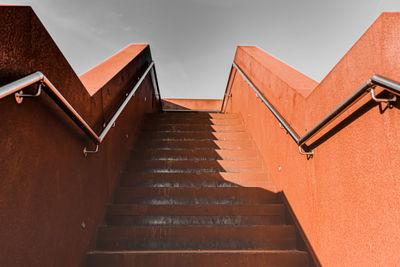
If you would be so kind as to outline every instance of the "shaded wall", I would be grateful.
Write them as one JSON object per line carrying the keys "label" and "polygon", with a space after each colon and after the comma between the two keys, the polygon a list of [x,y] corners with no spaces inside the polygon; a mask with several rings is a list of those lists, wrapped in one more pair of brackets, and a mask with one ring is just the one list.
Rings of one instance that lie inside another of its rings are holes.
{"label": "shaded wall", "polygon": [[[227,111],[241,113],[248,129],[259,148],[266,164],[278,188],[283,190],[323,266],[396,266],[400,260],[400,233],[398,225],[400,221],[400,145],[400,114],[398,106],[381,114],[377,105],[369,101],[369,96],[338,119],[335,125],[343,123],[327,134],[329,128],[307,144],[316,146],[314,159],[309,160],[299,154],[296,144],[286,132],[279,128],[278,122],[240,75],[238,72],[233,78],[232,95],[227,106]],[[301,136],[319,121],[375,73],[399,81],[400,79],[400,13],[384,13],[377,20],[319,85],[282,63],[255,47],[238,47],[234,60],[252,81],[282,114]]]}
{"label": "shaded wall", "polygon": [[[153,112],[157,110],[150,77],[147,77],[100,147],[99,153],[85,157],[82,152],[84,146],[94,147],[89,138],[77,127],[44,92],[39,98],[27,99],[19,106],[12,95],[0,100],[0,261],[0,266],[77,266],[89,243],[97,223],[101,218],[119,176],[124,168],[139,125],[144,112]],[[112,115],[152,60],[149,47],[145,46],[137,56],[127,61],[116,74],[91,96],[76,75],[30,7],[8,7],[2,6],[0,12],[0,86],[36,71],[43,72],[87,122],[99,133],[103,125]]]}
{"label": "shaded wall", "polygon": [[222,100],[212,99],[162,99],[162,103],[164,111],[165,110],[187,110],[208,111],[220,111],[221,107]]}

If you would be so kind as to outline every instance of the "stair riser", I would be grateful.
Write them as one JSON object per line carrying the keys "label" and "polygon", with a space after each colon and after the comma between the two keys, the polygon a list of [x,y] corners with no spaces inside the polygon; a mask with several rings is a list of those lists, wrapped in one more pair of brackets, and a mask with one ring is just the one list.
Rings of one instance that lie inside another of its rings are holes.
{"label": "stair riser", "polygon": [[250,136],[245,132],[178,132],[174,133],[168,132],[156,131],[154,132],[148,131],[140,134],[139,138],[144,141],[147,140],[205,140],[250,140]]}
{"label": "stair riser", "polygon": [[229,216],[164,216],[166,215],[158,216],[127,216],[108,215],[107,218],[107,225],[145,225],[149,226],[182,225],[212,225],[216,226],[235,225],[275,225],[284,224],[283,218],[279,216],[237,216],[233,215]]}
{"label": "stair riser", "polygon": [[212,198],[204,197],[198,197],[191,199],[185,196],[183,197],[165,197],[157,196],[146,198],[140,198],[129,196],[121,196],[116,198],[115,203],[118,204],[131,204],[154,205],[228,205],[251,204],[257,204],[276,203],[271,200],[267,199],[235,199],[228,197],[216,197]]}
{"label": "stair riser", "polygon": [[241,117],[237,114],[227,113],[228,114],[216,113],[154,113],[150,114],[146,114],[146,118],[169,118],[167,119],[176,118],[194,118],[213,119],[237,119]]}
{"label": "stair riser", "polygon": [[261,173],[206,173],[208,174],[200,173],[147,173],[135,174],[132,173],[125,175],[121,181],[121,186],[131,186],[152,188],[153,187],[171,187],[184,188],[217,187],[242,187],[243,184],[253,187],[264,187],[267,183],[267,174]]}
{"label": "stair riser", "polygon": [[252,227],[240,226],[209,227],[199,226],[184,227],[176,226],[170,227],[166,226],[162,227],[136,227],[114,226],[115,227],[100,228],[99,233],[99,238],[97,244],[97,249],[120,250],[157,250],[182,249],[187,250],[194,249],[295,249],[296,243],[295,233],[292,226],[250,226]]}
{"label": "stair riser", "polygon": [[173,141],[168,141],[152,140],[148,142],[138,142],[136,147],[140,149],[141,148],[164,149],[194,149],[199,150],[197,149],[211,150],[230,149],[234,150],[247,149],[253,149],[253,142],[240,140],[241,141],[210,141],[206,140],[188,141],[179,140]]}
{"label": "stair riser", "polygon": [[164,180],[160,179],[148,180],[140,179],[142,180],[134,179],[126,180],[121,182],[121,186],[134,186],[138,187],[157,188],[175,187],[178,188],[197,188],[214,187],[212,188],[219,187],[239,187],[239,185],[229,182],[225,181],[205,180],[198,181],[194,180],[172,180],[174,179]]}
{"label": "stair riser", "polygon": [[142,160],[137,160],[131,161],[128,167],[128,171],[155,172],[203,172],[247,172],[256,169],[261,169],[261,163],[258,161],[243,161],[230,161],[226,160],[216,161],[200,160],[196,161],[186,160]]}
{"label": "stair riser", "polygon": [[202,215],[203,216],[223,216],[225,215],[230,216],[234,215],[243,216],[278,216],[282,217],[285,216],[285,210],[283,204],[266,204],[264,205],[230,205],[226,206],[212,205],[201,205],[195,206],[191,205],[185,206],[175,206],[173,205],[169,206],[123,205],[111,205],[108,207],[107,214],[119,216],[124,215],[140,215],[147,216],[154,215],[177,216],[177,215],[184,216]]}
{"label": "stair riser", "polygon": [[126,172],[121,181],[121,186],[133,186],[144,183],[150,186],[153,182],[156,183],[169,183],[174,184],[178,183],[187,184],[185,183],[193,184],[197,184],[201,185],[204,181],[204,184],[213,183],[219,184],[230,183],[240,185],[244,182],[248,182],[246,187],[258,187],[260,186],[250,185],[249,182],[258,184],[263,182],[268,179],[268,175],[265,173],[161,173],[163,174],[155,173],[138,173]]}
{"label": "stair riser", "polygon": [[140,150],[134,150],[132,153],[132,159],[144,159],[175,160],[253,160],[257,159],[257,155],[255,150],[196,150],[192,149],[178,150],[167,150],[145,149]]}
{"label": "stair riser", "polygon": [[192,125],[196,124],[209,125],[235,125],[242,124],[242,120],[240,119],[234,119],[228,118],[222,119],[196,118],[146,118],[144,121],[144,125],[151,124],[188,124]]}
{"label": "stair riser", "polygon": [[135,204],[158,205],[169,205],[173,204],[178,205],[211,205],[254,204],[259,204],[276,203],[280,200],[275,194],[256,189],[230,188],[186,188],[182,189],[176,188],[146,188],[140,189],[125,187],[120,187],[117,191],[114,199],[116,204]]}
{"label": "stair riser", "polygon": [[268,251],[266,252],[250,252],[226,253],[222,252],[218,253],[178,253],[143,254],[139,255],[131,254],[97,254],[89,255],[88,260],[88,267],[108,267],[112,266],[127,267],[149,267],[147,266],[158,267],[172,266],[177,267],[201,267],[208,266],[213,267],[217,266],[226,267],[261,266],[288,267],[309,267],[308,253],[296,251]]}
{"label": "stair riser", "polygon": [[157,125],[144,125],[142,129],[144,130],[148,130],[152,131],[156,130],[161,131],[168,131],[174,132],[176,131],[181,132],[190,131],[188,132],[194,131],[215,132],[222,132],[241,131],[245,131],[245,130],[244,126],[240,125],[187,125],[171,124],[159,125],[155,124]]}
{"label": "stair riser", "polygon": [[205,173],[203,174],[211,173],[209,174],[222,173],[248,173],[257,172],[259,173],[263,171],[262,169],[233,169],[229,170],[221,169],[200,169],[194,170],[170,169],[151,169],[153,170],[148,170],[147,173],[153,173],[160,174],[171,173],[194,174],[201,173],[199,174]]}

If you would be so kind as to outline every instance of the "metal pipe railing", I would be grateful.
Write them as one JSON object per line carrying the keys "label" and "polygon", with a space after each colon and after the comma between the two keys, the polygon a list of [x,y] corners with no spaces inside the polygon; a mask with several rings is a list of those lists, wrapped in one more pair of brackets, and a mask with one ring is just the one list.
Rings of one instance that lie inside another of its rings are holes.
{"label": "metal pipe railing", "polygon": [[152,69],[150,73],[151,75],[153,87],[156,88],[155,93],[156,98],[159,99],[159,105],[160,111],[163,111],[163,107],[161,97],[159,88],[158,81],[156,73],[156,68],[154,64]]}
{"label": "metal pipe railing", "polygon": [[[382,87],[386,90],[395,95],[399,95],[400,97],[400,83],[388,79],[378,75],[374,75],[340,104],[331,112],[301,137],[300,137],[290,125],[276,109],[263,95],[245,74],[235,62],[233,62],[232,68],[239,72],[268,108],[273,114],[279,122],[280,126],[286,130],[299,147],[299,153],[312,157],[314,151],[303,151],[303,149],[307,149],[304,144],[322,130],[349,108],[367,94],[370,93],[373,100],[377,102],[386,102],[389,107],[398,99],[394,96],[388,99],[380,99],[375,96],[374,88],[378,86]],[[221,112],[225,111],[226,102],[230,96],[230,91],[232,86],[227,86],[222,105]],[[232,75],[232,70],[230,76]],[[229,77],[228,84],[230,79]]]}
{"label": "metal pipe railing", "polygon": [[[150,71],[151,71],[151,78],[154,90],[157,90],[155,94],[161,103],[161,100],[155,71],[153,71],[154,65],[152,61],[143,74],[110,120],[99,135],[98,135],[63,96],[51,82],[47,78],[42,72],[36,72],[19,79],[4,86],[0,87],[0,99],[8,96],[14,94],[17,102],[21,104],[23,97],[35,96],[39,96],[42,88],[57,104],[77,125],[81,130],[87,134],[89,138],[95,142],[97,150],[91,151],[84,148],[84,154],[90,153],[94,153],[98,151],[98,145],[103,142],[108,133],[113,126],[120,115],[139,87]],[[33,95],[24,94],[21,90],[31,85],[38,84],[39,82],[39,88],[37,93]],[[161,104],[159,108],[162,108]]]}
{"label": "metal pipe railing", "polygon": [[231,90],[233,83],[234,80],[236,75],[237,70],[232,65],[229,76],[227,84],[225,91],[223,100],[221,106],[221,111],[220,109],[221,114],[226,108],[226,107],[228,100],[231,96]]}

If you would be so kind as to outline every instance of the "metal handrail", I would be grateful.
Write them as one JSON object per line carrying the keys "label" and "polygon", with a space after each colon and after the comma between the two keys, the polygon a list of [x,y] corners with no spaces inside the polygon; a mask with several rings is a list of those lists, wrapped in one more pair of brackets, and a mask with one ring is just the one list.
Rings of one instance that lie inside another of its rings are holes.
{"label": "metal handrail", "polygon": [[[42,88],[56,103],[77,125],[84,132],[95,142],[97,148],[93,151],[87,150],[85,146],[83,151],[85,155],[88,153],[94,153],[98,151],[98,146],[104,139],[112,127],[114,126],[117,119],[124,109],[149,72],[150,73],[153,86],[157,91],[157,95],[160,102],[161,100],[156,75],[154,70],[154,62],[151,62],[146,70],[132,89],[118,109],[99,135],[96,134],[96,133],[82,117],[63,96],[42,72],[36,72],[19,79],[4,86],[0,87],[0,99],[8,96],[14,94],[16,99],[17,103],[21,103],[24,97],[35,97],[40,95]],[[36,94],[29,95],[22,92],[22,89],[35,84],[39,84],[38,90]],[[160,109],[162,107],[160,103]]]}
{"label": "metal handrail", "polygon": [[156,88],[155,95],[156,99],[159,99],[159,105],[160,111],[163,111],[163,107],[161,98],[161,94],[160,93],[158,81],[156,73],[156,68],[154,62],[152,62],[153,66],[151,70],[151,76],[153,87]]}
{"label": "metal handrail", "polygon": [[[263,95],[234,61],[232,67],[233,68],[239,72],[258,96],[273,114],[279,122],[280,127],[283,127],[299,147],[299,153],[312,157],[314,152],[312,150],[308,150],[305,144],[306,142],[322,130],[336,118],[367,94],[370,93],[372,100],[379,102],[383,102],[387,103],[389,107],[392,107],[392,103],[397,100],[396,96],[386,99],[377,98],[375,95],[374,89],[377,85],[381,87],[393,94],[400,96],[400,83],[388,79],[378,75],[374,75],[369,79],[359,88],[354,92],[319,122],[301,137],[300,137],[290,125],[268,100]],[[221,112],[224,112],[227,99],[224,98],[231,96],[230,92],[233,82],[232,80],[231,87],[227,86],[226,92],[224,96]],[[232,70],[230,76],[232,75]],[[228,81],[229,84],[230,77]]]}

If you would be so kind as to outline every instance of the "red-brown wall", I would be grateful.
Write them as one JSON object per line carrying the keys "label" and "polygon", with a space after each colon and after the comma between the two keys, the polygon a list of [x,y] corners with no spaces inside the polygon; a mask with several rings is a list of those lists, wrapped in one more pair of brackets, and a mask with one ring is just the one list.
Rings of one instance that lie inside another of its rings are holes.
{"label": "red-brown wall", "polygon": [[[232,95],[227,106],[227,111],[241,113],[248,129],[259,148],[266,164],[278,188],[283,190],[320,261],[323,266],[397,266],[400,261],[400,229],[398,225],[400,221],[400,114],[398,106],[381,114],[378,106],[364,105],[371,98],[366,96],[364,101],[337,119],[335,125],[347,118],[362,106],[359,117],[349,123],[333,135],[326,135],[326,130],[307,144],[316,145],[321,136],[326,139],[314,149],[315,155],[311,161],[299,154],[296,144],[279,126],[277,121],[238,72],[233,80]],[[281,113],[301,136],[318,122],[373,75],[377,74],[400,81],[400,13],[383,13],[354,46],[333,69],[323,81],[319,84],[304,76],[255,47],[238,47],[234,60],[253,82]]]}
{"label": "red-brown wall", "polygon": [[220,111],[221,107],[222,100],[212,99],[162,99],[162,103],[164,111],[165,110],[182,110],[182,111],[186,110],[207,111]]}
{"label": "red-brown wall", "polygon": [[[85,158],[82,152],[84,146],[95,147],[90,140],[44,92],[39,98],[25,99],[19,106],[12,95],[0,100],[0,266],[78,266],[98,223],[102,218],[105,207],[110,198],[119,176],[123,170],[144,112],[155,112],[158,106],[155,102],[150,77],[147,77],[101,145],[99,152]],[[36,71],[43,72],[87,122],[99,133],[103,124],[110,118],[151,61],[150,47],[145,46],[137,56],[128,60],[115,75],[91,96],[76,75],[30,7],[11,7],[1,6],[0,14],[0,86]]]}

